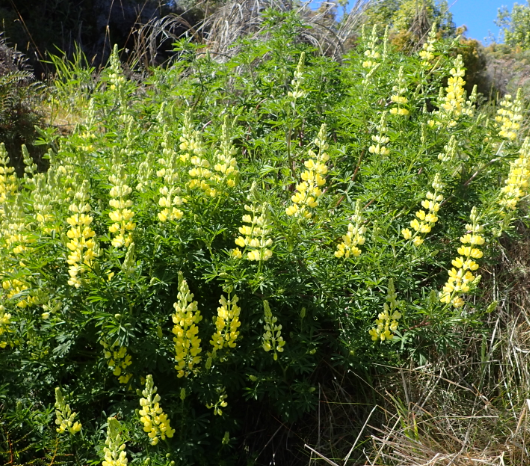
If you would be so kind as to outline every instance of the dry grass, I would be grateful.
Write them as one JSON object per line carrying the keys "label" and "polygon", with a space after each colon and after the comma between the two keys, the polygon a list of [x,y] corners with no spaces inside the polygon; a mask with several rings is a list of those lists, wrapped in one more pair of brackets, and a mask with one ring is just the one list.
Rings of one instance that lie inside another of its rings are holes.
{"label": "dry grass", "polygon": [[306,445],[311,464],[390,466],[467,466],[476,465],[523,466],[530,463],[530,234],[524,225],[519,225],[516,238],[509,241],[499,253],[499,260],[496,266],[484,271],[483,288],[489,290],[483,298],[487,303],[497,299],[499,306],[487,316],[486,331],[478,333],[468,328],[461,328],[462,341],[457,351],[442,355],[432,354],[428,364],[419,367],[413,363],[398,368],[380,367],[387,374],[370,381],[357,376],[356,380],[364,389],[361,393],[358,385],[350,394],[345,391],[343,381],[336,380],[322,397],[318,421],[318,432],[311,432],[312,445]]}
{"label": "dry grass", "polygon": [[266,40],[268,36],[263,34],[263,13],[268,7],[283,12],[295,9],[302,21],[298,39],[312,44],[321,54],[331,56],[338,60],[343,56],[345,44],[351,40],[360,25],[367,2],[358,0],[345,20],[338,24],[334,20],[333,10],[336,4],[324,1],[317,12],[308,7],[309,2],[296,7],[291,0],[251,0],[229,1],[212,11],[208,11],[208,1],[199,2],[194,8],[203,11],[204,19],[194,26],[185,19],[187,11],[182,15],[172,14],[159,19],[155,19],[140,27],[135,33],[136,43],[133,60],[146,66],[151,66],[155,64],[159,55],[160,45],[169,41],[174,42],[183,37],[187,37],[205,46],[212,58],[222,62],[237,54],[239,48],[235,46],[240,39],[245,38]]}

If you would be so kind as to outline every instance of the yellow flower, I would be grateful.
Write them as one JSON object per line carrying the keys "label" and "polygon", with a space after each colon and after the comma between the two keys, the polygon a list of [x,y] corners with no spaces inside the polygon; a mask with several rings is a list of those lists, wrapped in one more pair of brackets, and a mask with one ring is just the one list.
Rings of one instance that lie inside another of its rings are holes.
{"label": "yellow flower", "polygon": [[378,318],[375,322],[376,326],[368,331],[373,341],[388,341],[392,340],[394,336],[393,332],[397,331],[398,325],[398,321],[402,316],[398,310],[399,304],[397,300],[397,296],[392,279],[389,279],[387,301],[391,304],[384,303],[383,308],[383,312],[379,313]]}
{"label": "yellow flower", "polygon": [[318,136],[313,143],[320,149],[317,155],[312,150],[308,151],[311,158],[304,163],[307,170],[301,173],[301,178],[303,181],[296,186],[296,192],[291,198],[293,205],[286,208],[286,215],[306,218],[310,218],[312,214],[309,209],[317,208],[318,204],[318,199],[322,194],[321,186],[326,182],[322,175],[326,174],[328,169],[325,164],[329,159],[329,155],[325,152],[329,146],[326,142],[326,125],[322,125],[319,132]]}
{"label": "yellow flower", "polygon": [[454,68],[451,69],[448,81],[448,85],[445,89],[445,98],[441,89],[441,99],[443,96],[443,99],[440,104],[440,110],[436,112],[440,119],[436,124],[440,125],[445,123],[448,128],[456,125],[457,121],[462,114],[468,114],[469,112],[465,102],[465,92],[464,88],[465,82],[463,78],[465,74],[465,70],[463,67],[462,55],[458,55],[454,62]]}
{"label": "yellow flower", "polygon": [[346,235],[342,236],[342,242],[337,247],[335,254],[336,258],[349,258],[350,255],[356,257],[360,255],[361,251],[357,246],[365,244],[365,236],[366,228],[362,226],[363,220],[361,213],[361,204],[359,199],[356,204],[355,215],[351,218],[355,223],[355,227],[351,222],[348,226],[348,231]]}
{"label": "yellow flower", "polygon": [[[442,303],[451,304],[456,308],[462,307],[465,303],[460,295],[470,291],[470,284],[474,282],[477,278],[471,272],[476,270],[480,267],[473,259],[481,258],[483,254],[481,250],[472,246],[460,246],[457,251],[460,256],[452,260],[453,269],[448,272],[449,277],[441,292],[439,294],[439,298]],[[470,216],[472,224],[466,225],[466,229],[472,231],[459,238],[463,244],[480,245],[484,244],[485,240],[479,233],[483,230],[482,226],[478,224],[479,217],[474,206]]]}
{"label": "yellow flower", "polygon": [[197,301],[193,301],[193,295],[190,291],[187,282],[183,277],[182,271],[178,275],[179,291],[177,297],[177,301],[174,305],[175,313],[171,316],[174,324],[173,328],[175,347],[175,356],[176,364],[175,368],[178,373],[178,377],[186,377],[197,372],[197,369],[193,368],[203,359],[199,356],[202,350],[200,346],[201,341],[198,337],[198,323],[203,319],[197,307]]}
{"label": "yellow flower", "polygon": [[[242,218],[243,222],[250,224],[239,227],[239,232],[244,236],[240,236],[235,240],[235,244],[245,249],[246,253],[244,257],[248,260],[255,261],[266,261],[272,257],[272,252],[269,248],[273,245],[273,240],[268,236],[271,232],[267,216],[267,204],[265,203],[260,206],[253,204],[244,206],[245,209],[253,215],[244,215]],[[237,247],[232,254],[234,257],[243,256],[243,254]],[[250,192],[254,193],[256,187],[254,183]],[[253,197],[253,193],[249,197]]]}
{"label": "yellow flower", "polygon": [[499,135],[504,138],[512,141],[516,139],[518,131],[520,128],[520,124],[523,119],[522,110],[521,91],[519,88],[515,101],[512,101],[512,96],[508,94],[503,99],[500,104],[500,108],[497,112],[497,116],[495,119],[499,124]]}
{"label": "yellow flower", "polygon": [[264,319],[265,323],[264,326],[265,332],[263,336],[263,348],[266,352],[273,351],[274,356],[273,357],[275,361],[278,357],[277,352],[284,352],[285,341],[281,335],[282,325],[277,323],[277,318],[273,316],[268,301],[264,300],[263,302],[264,306]]}
{"label": "yellow flower", "polygon": [[421,61],[422,66],[426,67],[430,67],[432,61],[435,57],[434,52],[435,52],[436,36],[436,22],[433,22],[431,29],[429,33],[427,41],[423,44],[422,49],[419,53],[420,58],[422,58],[422,63]]}
{"label": "yellow flower", "polygon": [[60,434],[68,432],[72,435],[74,435],[81,430],[82,426],[79,422],[75,420],[77,413],[71,411],[70,405],[65,403],[63,395],[61,390],[58,386],[55,390],[56,404],[55,402],[56,412],[56,419],[55,423],[59,426],[55,430]]}
{"label": "yellow flower", "polygon": [[505,185],[501,190],[498,202],[502,208],[512,212],[516,207],[520,199],[526,195],[528,191],[530,175],[530,139],[526,138],[521,147],[519,157],[514,161],[510,163],[510,171],[506,180],[505,181]]}
{"label": "yellow flower", "polygon": [[146,386],[141,394],[145,397],[140,399],[141,410],[139,410],[140,420],[143,424],[143,430],[147,433],[152,445],[157,445],[160,439],[165,440],[165,438],[172,438],[175,431],[171,428],[169,420],[163,411],[159,403],[161,399],[157,393],[157,388],[154,384],[152,375],[147,375],[145,382]]}
{"label": "yellow flower", "polygon": [[128,461],[125,450],[125,443],[122,444],[121,433],[122,428],[119,421],[114,417],[110,417],[108,421],[107,435],[104,450],[104,461],[102,462],[102,466],[127,466]]}
{"label": "yellow flower", "polygon": [[225,390],[222,386],[222,388],[218,388],[217,391],[219,394],[219,398],[217,402],[213,404],[206,404],[207,408],[212,409],[213,407],[214,411],[214,415],[217,415],[222,416],[223,413],[222,408],[226,408],[227,404],[226,400],[227,396],[225,392]]}
{"label": "yellow flower", "polygon": [[132,231],[136,228],[136,224],[131,222],[134,212],[129,209],[133,204],[133,202],[125,198],[132,192],[132,188],[126,184],[128,175],[124,173],[124,166],[119,164],[116,168],[116,174],[109,176],[109,181],[113,186],[110,190],[110,198],[109,205],[115,209],[109,213],[109,217],[114,223],[109,228],[109,232],[115,236],[111,241],[112,245],[117,248],[124,247],[128,247],[132,240]]}
{"label": "yellow flower", "polygon": [[417,247],[424,243],[424,239],[420,234],[426,234],[430,232],[438,220],[438,216],[436,214],[439,210],[441,201],[443,200],[443,196],[439,193],[444,187],[439,174],[437,173],[433,181],[432,185],[434,189],[434,193],[428,192],[426,194],[426,198],[421,204],[423,208],[427,209],[427,213],[425,210],[418,210],[415,215],[417,217],[410,222],[411,228],[417,232],[413,234],[408,228],[401,231],[406,240],[412,240],[413,244]]}
{"label": "yellow flower", "polygon": [[86,202],[89,198],[88,188],[90,184],[85,180],[75,195],[74,202],[69,206],[69,210],[74,213],[66,221],[70,225],[70,229],[67,233],[67,237],[72,240],[65,245],[71,252],[68,257],[67,262],[70,266],[69,271],[70,278],[67,284],[79,288],[82,284],[81,274],[92,267],[93,260],[97,256],[95,240],[90,239],[95,236],[95,232],[88,226],[92,221],[92,217],[87,214],[91,209],[90,205]]}
{"label": "yellow flower", "polygon": [[237,304],[239,298],[235,294],[231,299],[229,290],[227,300],[223,294],[219,301],[221,305],[217,310],[217,317],[215,322],[216,330],[210,342],[213,346],[214,354],[225,347],[232,348],[236,347],[236,341],[239,335],[238,329],[241,324],[239,320],[240,308]]}
{"label": "yellow flower", "polygon": [[132,376],[132,374],[128,372],[127,368],[132,364],[132,357],[127,352],[127,348],[123,346],[119,346],[116,341],[110,344],[103,338],[100,342],[104,349],[104,355],[110,370],[111,370],[116,377],[118,377],[118,381],[123,384],[127,384]]}

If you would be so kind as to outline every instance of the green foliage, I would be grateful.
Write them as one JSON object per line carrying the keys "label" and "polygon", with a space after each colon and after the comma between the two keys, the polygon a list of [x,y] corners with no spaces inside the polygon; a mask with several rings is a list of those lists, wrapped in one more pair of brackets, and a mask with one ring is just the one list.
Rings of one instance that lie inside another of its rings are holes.
{"label": "green foliage", "polygon": [[24,55],[8,46],[4,37],[0,37],[0,138],[5,145],[17,169],[23,169],[22,161],[21,144],[28,144],[34,158],[38,159],[41,154],[38,149],[31,146],[37,136],[34,126],[42,121],[38,109],[43,84],[35,81],[33,74],[27,64]]}
{"label": "green foliage", "polygon": [[383,0],[385,1],[372,2],[364,12],[368,20],[364,23],[368,26],[379,25],[388,25],[392,32],[396,34],[403,34],[408,33],[412,35],[411,40],[416,41],[423,41],[433,22],[435,22],[443,35],[447,37],[454,35],[454,25],[452,19],[452,15],[449,10],[447,1],[421,0]]}
{"label": "green foliage", "polygon": [[504,36],[504,43],[512,47],[517,47],[523,50],[528,50],[530,47],[530,6],[522,4],[514,3],[511,13],[506,6],[499,9],[496,24],[501,28]]}
{"label": "green foliage", "polygon": [[[295,14],[269,10],[263,13],[267,28],[259,39],[242,41],[235,57],[218,61],[185,40],[175,45],[181,56],[168,70],[157,69],[142,85],[124,77],[116,48],[99,82],[86,95],[69,67],[63,68],[57,99],[88,101],[72,135],[42,134],[50,146],[48,172],[38,174],[29,161],[23,177],[15,178],[4,152],[0,156],[1,250],[0,366],[6,386],[5,412],[14,413],[21,402],[50,413],[39,421],[42,434],[27,422],[22,427],[50,450],[58,437],[67,462],[82,464],[123,459],[156,464],[235,464],[246,431],[259,428],[259,415],[245,425],[251,413],[268,412],[285,422],[294,422],[317,405],[319,384],[336,367],[372,372],[374,365],[412,357],[421,362],[458,344],[460,325],[478,328],[489,303],[471,302],[469,295],[481,296],[479,268],[495,260],[496,239],[510,224],[527,186],[529,148],[520,135],[521,102],[507,99],[497,120],[491,107],[476,111],[476,95],[465,96],[461,58],[452,59],[450,45],[433,37],[428,54],[405,56],[380,39],[377,28],[338,64],[298,38],[300,22]],[[61,421],[70,420],[63,433],[56,432],[52,409],[57,386],[61,395]]]}

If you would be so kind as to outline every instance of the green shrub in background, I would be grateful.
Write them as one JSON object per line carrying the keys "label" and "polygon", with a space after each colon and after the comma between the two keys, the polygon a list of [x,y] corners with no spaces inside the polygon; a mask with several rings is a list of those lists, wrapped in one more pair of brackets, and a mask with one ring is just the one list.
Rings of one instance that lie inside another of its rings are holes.
{"label": "green shrub in background", "polygon": [[35,125],[42,125],[42,114],[38,109],[41,102],[43,87],[42,83],[37,82],[25,56],[8,45],[4,36],[0,34],[0,139],[4,143],[18,172],[23,173],[23,156],[20,145],[25,144],[29,149],[33,157],[42,168],[44,164],[42,158],[44,151],[33,145],[37,137]]}
{"label": "green shrub in background", "polygon": [[528,187],[530,148],[521,135],[522,104],[518,97],[506,97],[498,111],[485,104],[477,111],[477,94],[464,94],[465,71],[460,57],[452,58],[450,45],[437,40],[434,28],[420,55],[410,57],[394,51],[377,29],[367,32],[340,65],[297,39],[300,25],[296,15],[268,10],[268,32],[260,39],[243,41],[235,56],[220,63],[185,41],[177,44],[182,56],[169,70],[158,70],[141,86],[124,78],[116,50],[72,136],[53,139],[57,150],[49,150],[49,171],[39,174],[28,157],[24,178],[16,178],[3,151],[0,183],[2,304],[0,324],[3,415],[27,444],[19,449],[17,462],[30,461],[37,451],[51,452],[67,463],[117,465],[127,461],[160,464],[226,464],[253,460],[259,452],[247,451],[248,458],[240,458],[250,411],[269,413],[291,423],[317,405],[319,384],[333,366],[371,372],[376,364],[412,357],[423,363],[434,353],[459,345],[459,324],[480,327],[481,315],[494,309],[494,303],[480,302],[480,269],[495,259],[496,240],[509,226]]}

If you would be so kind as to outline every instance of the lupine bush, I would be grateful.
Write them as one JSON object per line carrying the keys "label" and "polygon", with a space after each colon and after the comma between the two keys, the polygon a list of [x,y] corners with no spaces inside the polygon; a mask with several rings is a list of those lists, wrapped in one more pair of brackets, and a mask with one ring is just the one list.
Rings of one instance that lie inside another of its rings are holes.
{"label": "lupine bush", "polygon": [[[530,145],[520,130],[524,106],[519,97],[506,97],[498,111],[475,94],[464,93],[465,75],[461,57],[452,54],[452,44],[436,39],[436,28],[419,55],[407,56],[393,50],[382,29],[365,30],[356,47],[339,64],[297,38],[300,24],[295,14],[267,11],[268,30],[263,37],[241,42],[232,57],[212,57],[185,41],[175,44],[181,56],[170,68],[153,70],[152,77],[141,85],[124,78],[116,49],[71,135],[53,139],[48,171],[40,174],[27,156],[24,177],[16,177],[3,148],[0,157],[1,298],[0,317],[0,359],[5,417],[24,409],[37,413],[56,409],[57,419],[26,427],[42,448],[55,449],[65,462],[123,465],[130,461],[157,464],[234,464],[240,456],[246,411],[263,407],[284,422],[293,422],[318,403],[318,385],[331,366],[369,371],[377,364],[413,357],[420,362],[458,343],[458,327],[464,322],[480,331],[481,316],[496,305],[481,299],[480,270],[495,261],[497,239],[507,232],[528,189]],[[20,462],[33,458],[30,447],[20,454]]]}

